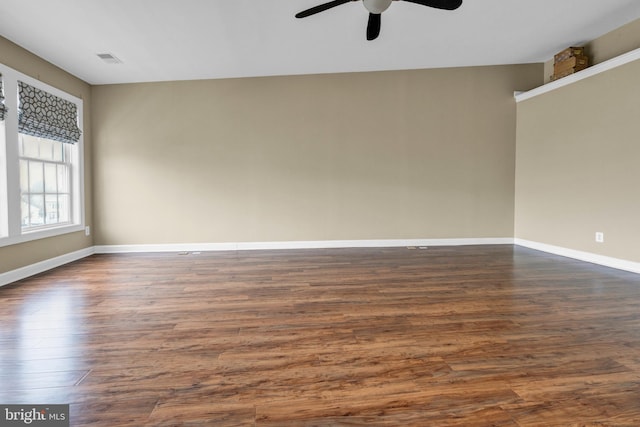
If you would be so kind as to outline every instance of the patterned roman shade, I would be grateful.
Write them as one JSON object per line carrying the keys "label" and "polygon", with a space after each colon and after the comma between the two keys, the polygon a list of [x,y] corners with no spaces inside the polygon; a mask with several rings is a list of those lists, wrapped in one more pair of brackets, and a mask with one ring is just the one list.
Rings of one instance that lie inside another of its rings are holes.
{"label": "patterned roman shade", "polygon": [[46,138],[61,142],[74,144],[79,140],[81,133],[77,123],[78,121],[77,106],[73,103],[22,82],[18,81],[19,108],[18,110],[19,132],[33,136]]}
{"label": "patterned roman shade", "polygon": [[3,90],[2,79],[2,74],[0,74],[0,121],[4,120],[7,109],[4,103],[4,99],[5,99],[3,95],[4,94]]}

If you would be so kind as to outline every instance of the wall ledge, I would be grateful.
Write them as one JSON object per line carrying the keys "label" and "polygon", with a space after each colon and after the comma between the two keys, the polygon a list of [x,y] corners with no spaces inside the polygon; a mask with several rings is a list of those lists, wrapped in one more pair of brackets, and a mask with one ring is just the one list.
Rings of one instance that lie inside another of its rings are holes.
{"label": "wall ledge", "polygon": [[517,238],[513,241],[517,245],[553,254],[608,267],[640,274],[640,263],[630,261],[576,250]]}
{"label": "wall ledge", "polygon": [[590,67],[571,75],[549,83],[531,90],[524,92],[514,92],[515,102],[520,102],[534,97],[563,87],[604,72],[640,59],[640,48],[639,48]]}

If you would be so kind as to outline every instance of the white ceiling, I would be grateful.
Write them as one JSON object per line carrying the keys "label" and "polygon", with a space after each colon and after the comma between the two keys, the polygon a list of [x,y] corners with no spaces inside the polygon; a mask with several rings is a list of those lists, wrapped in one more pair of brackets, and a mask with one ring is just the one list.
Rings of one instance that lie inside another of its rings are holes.
{"label": "white ceiling", "polygon": [[[438,10],[403,1],[394,2],[382,16],[382,32],[377,40],[369,42],[364,39],[368,13],[361,2],[352,2],[304,19],[294,19],[295,13],[328,0],[0,0],[0,35],[92,84],[241,77],[449,67],[544,62],[565,47],[584,43],[640,17],[640,0],[465,0],[461,8],[453,12]],[[117,65],[107,64],[97,57],[97,53],[111,53],[124,62]]]}

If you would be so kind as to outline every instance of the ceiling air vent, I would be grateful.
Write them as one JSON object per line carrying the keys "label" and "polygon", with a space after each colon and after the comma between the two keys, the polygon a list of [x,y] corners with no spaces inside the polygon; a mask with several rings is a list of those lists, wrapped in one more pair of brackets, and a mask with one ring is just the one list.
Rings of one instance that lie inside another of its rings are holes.
{"label": "ceiling air vent", "polygon": [[122,63],[122,61],[113,55],[109,53],[100,53],[96,55],[106,63],[111,64],[118,64]]}

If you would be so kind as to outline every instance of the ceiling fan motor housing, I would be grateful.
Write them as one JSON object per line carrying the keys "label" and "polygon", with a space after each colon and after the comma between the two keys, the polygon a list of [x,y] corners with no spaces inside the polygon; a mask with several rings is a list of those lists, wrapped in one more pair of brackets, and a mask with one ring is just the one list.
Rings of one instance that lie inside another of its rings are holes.
{"label": "ceiling fan motor housing", "polygon": [[380,14],[386,10],[391,4],[393,0],[363,0],[363,4],[368,11],[373,14]]}
{"label": "ceiling fan motor housing", "polygon": [[[379,36],[381,24],[381,14],[389,8],[393,0],[362,0],[363,4],[369,13],[369,17],[367,27],[367,40],[374,40]],[[404,1],[434,8],[446,10],[454,10],[461,6],[463,0],[404,0]],[[304,18],[333,8],[350,2],[360,0],[331,0],[331,1],[318,5],[295,14],[296,18]]]}

